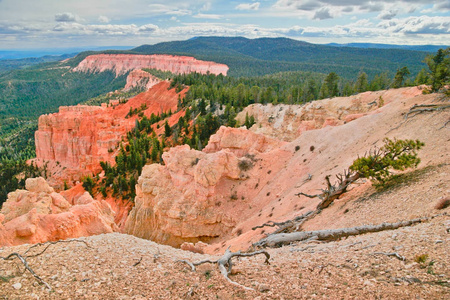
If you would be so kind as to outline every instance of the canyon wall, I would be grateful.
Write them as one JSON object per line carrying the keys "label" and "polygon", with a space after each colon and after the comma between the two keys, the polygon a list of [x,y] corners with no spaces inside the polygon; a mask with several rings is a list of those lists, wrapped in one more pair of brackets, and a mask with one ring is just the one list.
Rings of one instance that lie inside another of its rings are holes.
{"label": "canyon wall", "polygon": [[134,128],[137,116],[125,118],[130,110],[146,105],[146,109],[142,111],[148,118],[152,113],[156,114],[176,109],[179,96],[183,97],[187,89],[177,94],[174,88],[169,90],[169,82],[164,81],[157,84],[147,91],[136,96],[124,104],[96,106],[81,105],[70,107],[60,107],[58,113],[43,115],[39,118],[38,129],[35,134],[36,148],[36,163],[41,166],[45,164],[49,166],[52,186],[56,184],[62,185],[64,180],[68,182],[77,181],[83,176],[101,171],[99,161],[106,161],[112,162],[117,153],[118,145],[127,132]]}
{"label": "canyon wall", "polygon": [[209,73],[217,75],[222,74],[226,76],[229,68],[225,65],[209,61],[198,60],[192,57],[167,55],[142,55],[120,54],[99,54],[89,56],[79,63],[79,65],[73,69],[73,71],[80,72],[102,72],[107,70],[111,70],[115,72],[117,76],[124,74],[132,70],[146,68],[151,68],[165,71],[169,71],[176,74],[190,73],[195,72],[203,74]]}

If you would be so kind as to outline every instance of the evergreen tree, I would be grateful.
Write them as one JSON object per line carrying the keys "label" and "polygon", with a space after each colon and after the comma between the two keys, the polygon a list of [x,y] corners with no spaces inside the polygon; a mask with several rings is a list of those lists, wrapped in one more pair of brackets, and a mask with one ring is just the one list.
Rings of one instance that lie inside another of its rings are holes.
{"label": "evergreen tree", "polygon": [[330,72],[325,79],[324,84],[325,85],[328,92],[328,95],[325,97],[334,97],[338,95],[339,93],[338,85],[339,77],[335,72]]}
{"label": "evergreen tree", "polygon": [[165,131],[165,135],[166,137],[170,137],[172,133],[171,127],[169,125],[167,121],[165,121],[164,127]]}
{"label": "evergreen tree", "polygon": [[431,84],[431,88],[432,92],[437,92],[442,87],[450,83],[450,48],[444,49],[446,50],[440,49],[437,51],[436,55],[430,55],[426,57],[425,61],[430,71]]}
{"label": "evergreen tree", "polygon": [[354,89],[357,93],[361,93],[367,91],[368,85],[368,78],[366,73],[364,72],[360,72],[357,79],[355,83],[355,87]]}
{"label": "evergreen tree", "polygon": [[399,69],[398,68],[393,82],[392,85],[393,88],[399,88],[403,86],[407,76],[411,74],[410,73],[409,69],[406,66]]}

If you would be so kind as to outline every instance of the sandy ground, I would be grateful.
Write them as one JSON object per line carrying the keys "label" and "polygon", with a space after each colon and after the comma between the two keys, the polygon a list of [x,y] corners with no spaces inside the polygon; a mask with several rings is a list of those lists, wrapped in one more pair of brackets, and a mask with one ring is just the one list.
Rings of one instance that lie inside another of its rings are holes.
{"label": "sandy ground", "polygon": [[[362,235],[328,243],[295,244],[276,249],[267,249],[271,256],[270,265],[265,265],[263,255],[234,260],[233,275],[229,278],[255,291],[248,291],[227,282],[220,273],[216,265],[204,264],[194,272],[186,265],[176,261],[182,259],[197,261],[212,257],[175,249],[131,236],[117,233],[82,238],[89,246],[81,242],[61,243],[51,246],[42,255],[28,259],[30,267],[52,287],[51,292],[41,285],[27,272],[22,273],[24,268],[18,261],[0,263],[0,299],[310,299],[314,298],[331,299],[450,299],[450,270],[449,243],[450,219],[447,214],[422,224],[390,231]],[[23,253],[30,245],[1,249],[0,255],[5,256],[13,251]],[[405,257],[405,261],[376,252],[390,253],[395,252]],[[42,247],[33,249],[33,253],[39,252]]]}

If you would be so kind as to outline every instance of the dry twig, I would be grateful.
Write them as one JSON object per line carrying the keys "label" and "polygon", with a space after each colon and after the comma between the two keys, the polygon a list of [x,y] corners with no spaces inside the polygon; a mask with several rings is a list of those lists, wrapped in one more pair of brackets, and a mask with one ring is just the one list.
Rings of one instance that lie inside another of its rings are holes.
{"label": "dry twig", "polygon": [[[25,251],[23,255],[16,252],[12,253],[5,257],[0,257],[3,261],[11,261],[17,258],[21,261],[24,266],[26,270],[28,270],[39,283],[45,285],[47,289],[52,290],[51,286],[46,282],[38,275],[34,271],[29,265],[27,259],[36,257],[43,254],[50,246],[56,244],[61,243],[80,242],[85,244],[88,248],[92,248],[84,241],[75,239],[69,240],[63,240],[36,244],[30,247]],[[38,253],[31,255],[26,255],[29,251],[40,246],[46,246],[43,250]]]}
{"label": "dry twig", "polygon": [[396,252],[391,253],[379,252],[375,252],[371,254],[375,255],[379,254],[380,255],[393,256],[402,261],[404,261],[407,259],[403,256],[402,256]]}
{"label": "dry twig", "polygon": [[231,259],[234,257],[239,257],[254,256],[259,254],[263,254],[266,256],[265,263],[269,264],[270,255],[267,251],[261,250],[249,253],[241,253],[240,251],[236,252],[231,252],[228,247],[223,256],[217,260],[205,260],[198,262],[190,262],[186,260],[178,260],[178,262],[183,262],[190,266],[192,271],[196,270],[196,266],[207,263],[213,264],[217,264],[221,273],[225,278],[229,282],[234,285],[241,287],[247,290],[254,290],[254,289],[247,287],[236,282],[231,280],[228,276],[232,269],[232,264]]}

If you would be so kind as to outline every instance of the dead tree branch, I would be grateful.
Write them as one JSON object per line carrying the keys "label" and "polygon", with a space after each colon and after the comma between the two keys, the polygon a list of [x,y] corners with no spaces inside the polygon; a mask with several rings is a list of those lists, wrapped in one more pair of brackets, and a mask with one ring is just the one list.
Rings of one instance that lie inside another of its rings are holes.
{"label": "dead tree branch", "polygon": [[359,235],[361,234],[396,229],[403,227],[409,226],[429,220],[431,218],[418,218],[412,220],[393,223],[384,223],[377,225],[368,225],[349,228],[335,229],[312,231],[303,232],[283,233],[270,235],[253,244],[254,247],[280,247],[280,246],[296,242],[301,242],[313,239],[321,241],[328,241],[337,240],[344,237]]}
{"label": "dead tree branch", "polygon": [[380,255],[393,256],[402,261],[404,261],[407,259],[403,256],[402,256],[396,252],[391,253],[379,252],[375,252],[371,254],[376,255]]}
{"label": "dead tree branch", "polygon": [[337,181],[335,184],[331,184],[329,175],[325,177],[326,182],[327,186],[325,189],[322,189],[322,193],[313,195],[306,194],[302,192],[295,194],[300,197],[302,195],[311,198],[318,198],[322,200],[317,207],[317,210],[321,210],[328,207],[332,202],[340,197],[343,193],[347,192],[349,185],[356,181],[356,180],[360,178],[360,174],[356,172],[349,170],[344,170],[344,173],[338,174],[336,175]]}
{"label": "dead tree branch", "polygon": [[190,262],[186,260],[178,260],[178,262],[183,262],[190,266],[192,271],[196,270],[196,266],[207,263],[213,264],[217,264],[221,273],[226,280],[232,284],[238,286],[247,290],[254,290],[254,289],[247,287],[236,282],[231,280],[228,276],[230,274],[233,265],[231,259],[234,257],[239,257],[254,256],[260,254],[264,254],[266,258],[265,261],[266,264],[269,264],[270,255],[267,251],[261,250],[249,253],[241,253],[240,251],[236,252],[231,252],[228,247],[223,256],[217,260],[211,261],[213,260],[205,260],[198,262]]}
{"label": "dead tree branch", "polygon": [[[36,257],[43,254],[50,246],[56,244],[61,243],[80,242],[85,244],[88,248],[92,248],[83,240],[72,239],[70,240],[63,240],[51,242],[41,243],[36,244],[30,247],[25,251],[23,255],[16,252],[12,253],[5,257],[0,257],[3,261],[11,261],[17,258],[21,261],[24,266],[26,270],[28,270],[39,283],[44,285],[50,290],[52,290],[51,286],[47,283],[39,276],[35,273],[33,269],[29,265],[27,259]],[[38,253],[31,255],[26,255],[29,251],[40,246],[46,246],[43,250]]]}
{"label": "dead tree branch", "polygon": [[407,122],[409,120],[410,114],[412,118],[422,113],[431,112],[441,111],[450,108],[450,104],[443,104],[445,105],[439,104],[424,104],[418,105],[416,104],[411,107],[407,113],[405,113],[404,121],[402,122],[397,126],[388,131],[389,132],[393,130],[397,129]]}
{"label": "dead tree branch", "polygon": [[45,285],[49,290],[53,290],[52,289],[48,283],[47,283],[33,271],[34,270],[30,268],[26,259],[26,255],[25,257],[16,252],[14,252],[5,257],[0,257],[2,259],[6,261],[11,260],[11,261],[15,259],[17,257],[22,263],[25,267],[27,271],[28,270],[39,283]]}
{"label": "dead tree branch", "polygon": [[308,219],[313,215],[314,211],[310,211],[300,216],[295,217],[294,219],[281,222],[268,221],[267,223],[261,224],[263,225],[253,227],[252,230],[255,230],[259,228],[268,227],[273,227],[278,226],[279,228],[273,233],[290,232],[297,230],[307,219]]}

